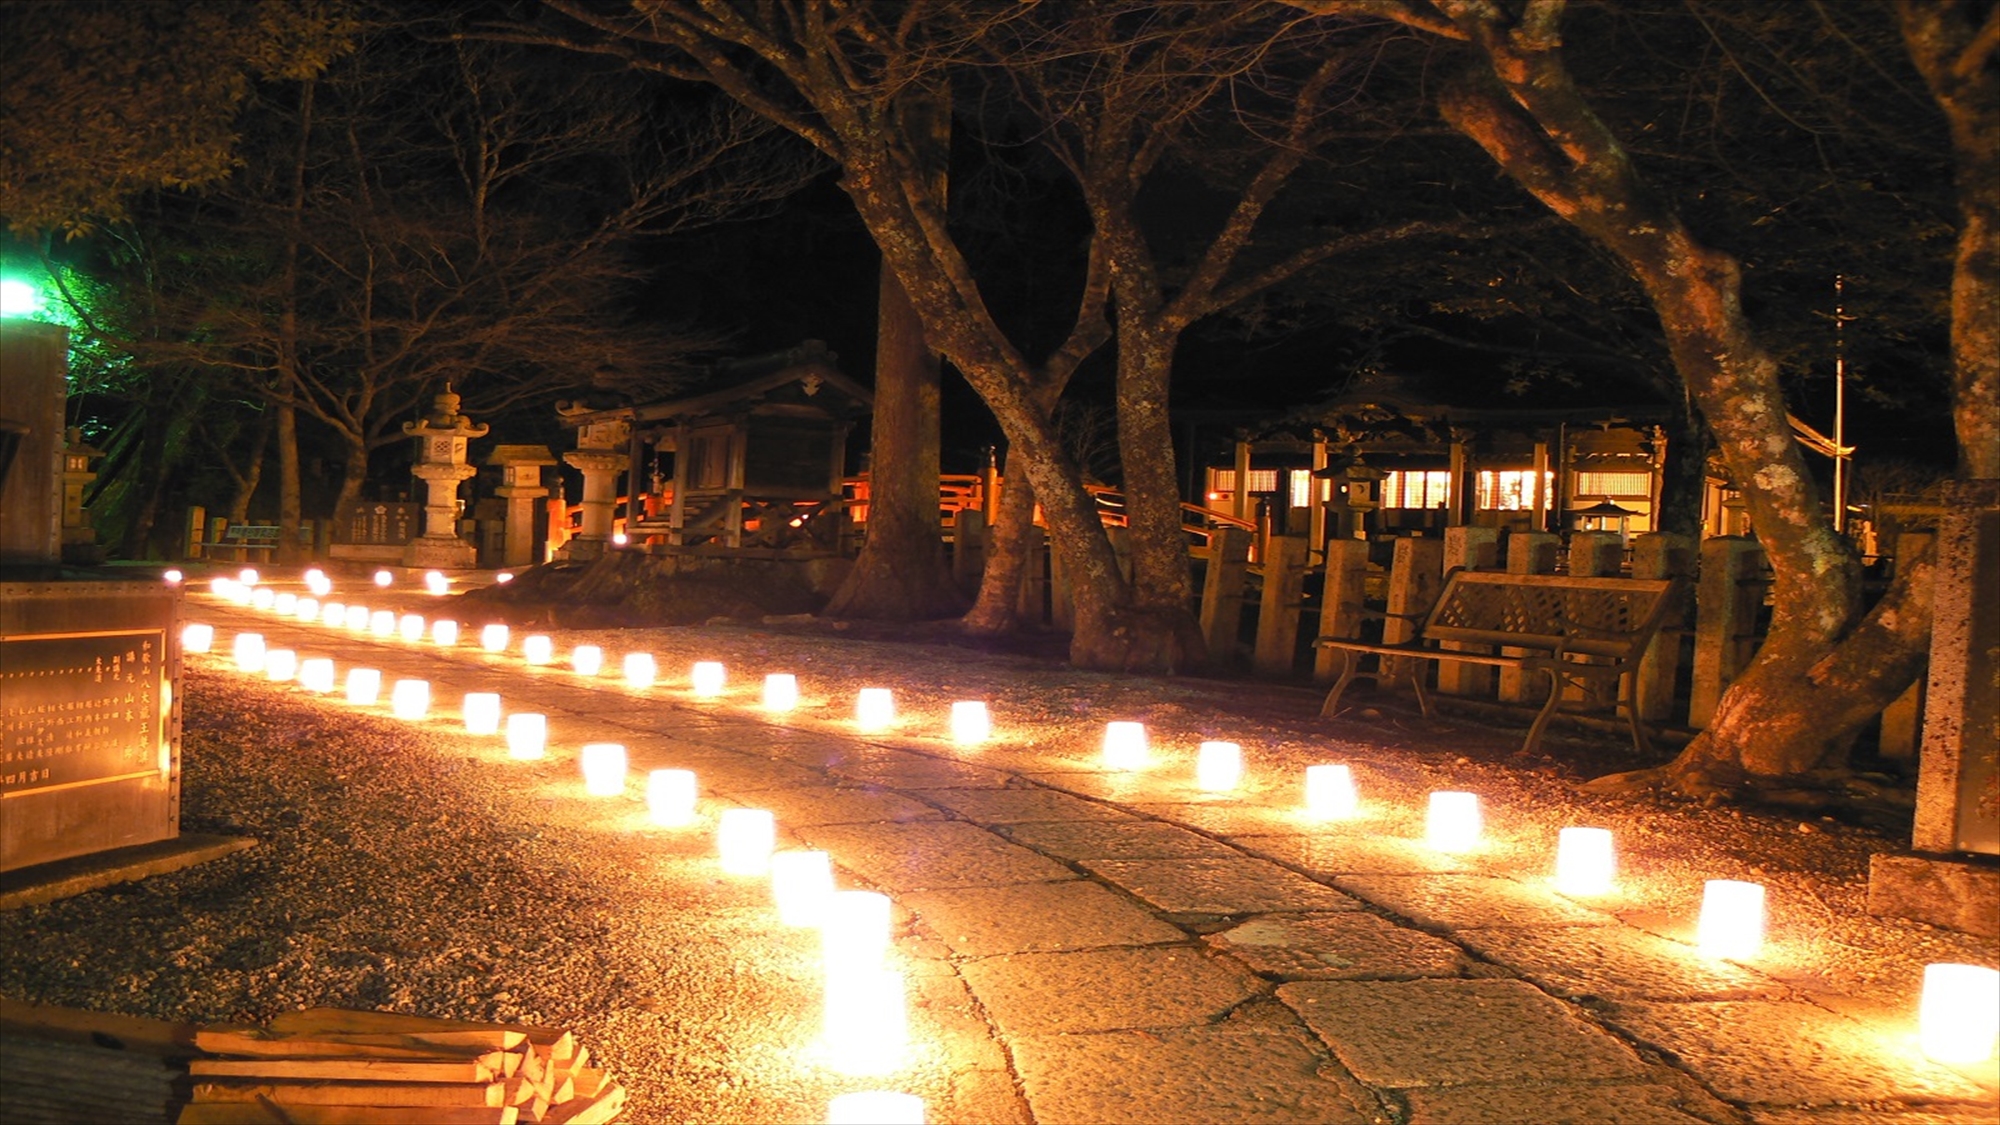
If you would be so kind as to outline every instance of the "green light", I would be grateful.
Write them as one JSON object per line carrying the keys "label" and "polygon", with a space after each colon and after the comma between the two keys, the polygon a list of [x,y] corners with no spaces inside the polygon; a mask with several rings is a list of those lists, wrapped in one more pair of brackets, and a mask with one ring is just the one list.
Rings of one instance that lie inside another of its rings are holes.
{"label": "green light", "polygon": [[40,296],[34,287],[22,281],[6,279],[0,281],[0,316],[15,317],[31,316],[39,311],[41,304]]}

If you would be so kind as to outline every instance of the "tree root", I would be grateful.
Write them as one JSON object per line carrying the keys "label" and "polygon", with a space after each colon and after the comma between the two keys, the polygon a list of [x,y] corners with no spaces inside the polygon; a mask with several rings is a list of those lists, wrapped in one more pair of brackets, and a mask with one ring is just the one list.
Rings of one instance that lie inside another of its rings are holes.
{"label": "tree root", "polygon": [[1697,801],[1709,806],[1725,803],[1761,804],[1798,812],[1818,813],[1836,810],[1860,813],[1871,819],[1905,819],[1914,807],[1914,792],[1887,775],[1864,773],[1839,766],[1777,777],[1754,776],[1734,768],[1714,763],[1688,764],[1678,761],[1661,766],[1607,775],[1581,784],[1579,790],[1592,795],[1619,797],[1664,796]]}

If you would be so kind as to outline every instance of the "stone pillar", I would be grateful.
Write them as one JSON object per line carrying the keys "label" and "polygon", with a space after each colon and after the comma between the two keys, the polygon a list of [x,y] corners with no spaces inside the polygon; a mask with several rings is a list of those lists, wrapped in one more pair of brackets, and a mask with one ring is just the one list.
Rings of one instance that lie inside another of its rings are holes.
{"label": "stone pillar", "polygon": [[1758,579],[1764,567],[1764,551],[1752,538],[1720,535],[1702,542],[1699,583],[1696,595],[1696,632],[1689,726],[1703,730],[1712,719],[1722,691],[1754,654],[1754,632],[1764,586]]}
{"label": "stone pillar", "polygon": [[71,427],[66,430],[66,440],[63,453],[62,488],[63,503],[62,520],[62,551],[64,562],[94,564],[102,561],[102,553],[98,548],[89,513],[83,502],[88,485],[98,477],[91,467],[93,461],[103,456],[102,451],[83,442],[80,428]]}
{"label": "stone pillar", "polygon": [[[1428,613],[1442,587],[1443,542],[1435,539],[1399,538],[1394,541],[1387,604],[1387,613],[1421,616]],[[1383,640],[1387,645],[1413,640],[1421,628],[1421,620],[1400,620],[1392,616],[1384,623]],[[1382,684],[1404,676],[1410,671],[1402,666],[1408,658],[1383,658]]]}
{"label": "stone pillar", "polygon": [[1218,662],[1233,659],[1240,630],[1241,610],[1251,535],[1247,529],[1221,526],[1210,533],[1205,569],[1199,621],[1210,658]]}
{"label": "stone pillar", "polygon": [[1649,532],[1633,539],[1633,578],[1675,578],[1683,580],[1663,615],[1662,623],[1641,660],[1635,690],[1641,718],[1653,721],[1669,720],[1675,703],[1681,662],[1682,641],[1687,629],[1689,608],[1691,604],[1695,554],[1693,541],[1686,536]]}
{"label": "stone pillar", "polygon": [[986,517],[981,509],[968,507],[960,509],[953,514],[953,550],[951,565],[954,582],[965,590],[976,590],[980,584],[985,564],[987,545]]}
{"label": "stone pillar", "polygon": [[[1364,541],[1349,539],[1334,539],[1327,543],[1324,586],[1319,624],[1319,636],[1352,639],[1361,637],[1368,563],[1368,544]],[[1335,667],[1339,659],[1329,649],[1320,649],[1315,652],[1314,677],[1316,682],[1331,683],[1337,675]]]}
{"label": "stone pillar", "polygon": [[1574,577],[1614,577],[1619,575],[1623,568],[1624,536],[1616,532],[1575,532],[1571,538],[1568,557],[1568,573]]}
{"label": "stone pillar", "polygon": [[1022,622],[1032,627],[1042,625],[1047,619],[1046,603],[1049,584],[1045,566],[1052,562],[1045,528],[1038,523],[1026,528],[1024,549],[1025,555],[1021,587],[1017,606]]}
{"label": "stone pillar", "polygon": [[503,481],[494,494],[505,501],[504,536],[501,552],[501,565],[508,567],[529,566],[543,561],[534,533],[537,506],[547,498],[547,490],[541,480],[543,468],[557,463],[545,447],[537,445],[502,445],[495,448],[486,459],[486,464],[502,467]]}
{"label": "stone pillar", "polygon": [[417,459],[411,470],[426,489],[424,534],[411,540],[405,549],[402,563],[411,568],[470,569],[477,565],[477,548],[457,536],[458,511],[457,488],[460,483],[476,474],[476,467],[466,462],[466,450],[468,439],[484,436],[490,427],[474,424],[459,412],[460,397],[447,384],[444,392],[434,398],[433,414],[415,423],[405,423],[404,432],[418,442]]}
{"label": "stone pillar", "polygon": [[[1548,574],[1554,572],[1560,537],[1553,533],[1539,531],[1511,532],[1506,539],[1506,571],[1511,574]],[[1506,668],[1499,672],[1499,698],[1510,703],[1541,703],[1540,694],[1546,683],[1545,676],[1530,677],[1518,669]],[[1502,648],[1502,654],[1525,655],[1526,650]]]}
{"label": "stone pillar", "polygon": [[[1443,567],[1447,574],[1453,569],[1480,570],[1498,570],[1500,561],[1500,529],[1491,527],[1461,526],[1447,528],[1444,534]],[[1438,689],[1440,693],[1464,696],[1486,695],[1493,690],[1493,670],[1491,666],[1440,661],[1438,665]],[[1443,642],[1440,647],[1457,651],[1477,651],[1487,647],[1457,642]]]}
{"label": "stone pillar", "polygon": [[[558,559],[586,561],[600,557],[611,544],[616,512],[618,474],[628,466],[631,423],[621,418],[577,423],[577,449],[563,454],[561,459],[584,476],[580,527],[557,553]],[[557,406],[558,413],[568,419],[596,413],[583,404],[563,403]],[[675,500],[676,525],[685,500],[677,488]],[[687,449],[685,441],[678,448]]]}
{"label": "stone pillar", "polygon": [[1269,542],[1270,549],[1263,563],[1263,585],[1252,666],[1259,674],[1287,676],[1292,672],[1299,627],[1308,548],[1308,539],[1300,535],[1272,536]]}
{"label": "stone pillar", "polygon": [[1933,627],[1912,845],[1916,855],[1876,855],[1871,862],[1869,909],[1873,914],[1907,918],[1990,937],[2000,935],[2000,821],[1993,794],[2000,791],[2000,602],[1991,592],[2000,585],[2000,479],[1948,484],[1938,540]]}

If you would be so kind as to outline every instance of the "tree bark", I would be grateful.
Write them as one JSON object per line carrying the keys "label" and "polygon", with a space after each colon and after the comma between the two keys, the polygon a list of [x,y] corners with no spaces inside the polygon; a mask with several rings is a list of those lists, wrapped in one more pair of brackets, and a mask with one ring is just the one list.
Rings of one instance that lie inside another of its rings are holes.
{"label": "tree bark", "polygon": [[1017,462],[1010,450],[1003,464],[999,504],[988,532],[988,548],[977,599],[960,623],[964,631],[974,636],[999,636],[1018,631],[1021,625],[1019,606],[1021,586],[1029,564],[1035,499],[1024,468],[1017,472]]}
{"label": "tree bark", "polygon": [[280,565],[293,566],[302,562],[308,557],[299,533],[302,525],[300,462],[296,407],[289,402],[281,402],[275,405],[279,472],[279,538],[274,560]]}

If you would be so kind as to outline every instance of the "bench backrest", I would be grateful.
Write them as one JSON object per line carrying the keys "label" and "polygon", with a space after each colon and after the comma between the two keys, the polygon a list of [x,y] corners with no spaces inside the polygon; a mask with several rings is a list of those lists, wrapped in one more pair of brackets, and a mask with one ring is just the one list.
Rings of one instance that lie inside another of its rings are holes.
{"label": "bench backrest", "polygon": [[265,539],[276,540],[281,528],[277,525],[260,525],[236,524],[226,527],[223,534],[224,540]]}
{"label": "bench backrest", "polygon": [[1544,649],[1629,659],[1642,651],[1663,618],[1675,580],[1515,574],[1500,572],[1453,570],[1422,630],[1426,639]]}

